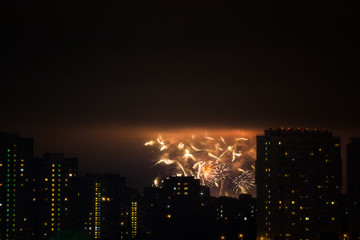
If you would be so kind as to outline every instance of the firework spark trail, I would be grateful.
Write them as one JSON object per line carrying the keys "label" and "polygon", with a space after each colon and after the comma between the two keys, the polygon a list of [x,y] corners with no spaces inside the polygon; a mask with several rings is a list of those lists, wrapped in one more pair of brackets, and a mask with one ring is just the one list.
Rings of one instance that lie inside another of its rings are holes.
{"label": "firework spark trail", "polygon": [[145,143],[145,146],[151,146],[155,144],[155,141],[151,140],[151,141]]}
{"label": "firework spark trail", "polygon": [[231,174],[232,168],[231,164],[227,163],[220,163],[216,165],[215,170],[215,175],[214,179],[215,185],[219,187],[220,188],[219,192],[219,196],[221,196],[226,178],[230,176]]}
{"label": "firework spark trail", "polygon": [[[251,179],[254,179],[254,174],[249,174],[254,172],[254,147],[247,138],[234,138],[233,143],[229,144],[230,139],[222,137],[211,137],[206,135],[203,137],[197,137],[193,135],[189,138],[163,138],[160,134],[156,139],[148,141],[143,145],[149,146],[155,149],[159,157],[153,166],[160,165],[166,166],[173,165],[177,167],[171,169],[176,175],[193,176],[200,180],[201,185],[209,186],[213,190],[218,191],[221,196],[225,190],[229,188],[228,184],[232,184],[236,187],[230,187],[236,192],[243,192],[251,190],[251,188],[245,187],[241,184],[251,183]],[[245,171],[249,178],[248,182],[240,183],[240,179],[244,177]],[[227,182],[227,179],[232,180]]]}
{"label": "firework spark trail", "polygon": [[254,176],[253,172],[247,170],[247,171],[242,170],[242,172],[238,176],[233,179],[233,183],[235,184],[234,191],[238,193],[248,193],[255,185]]}
{"label": "firework spark trail", "polygon": [[180,168],[183,172],[184,176],[187,176],[187,174],[184,168],[181,163],[180,163],[176,160],[164,159],[162,159],[160,160],[153,165],[154,166],[161,163],[165,163],[167,165],[174,164],[172,163],[177,163]]}
{"label": "firework spark trail", "polygon": [[201,181],[201,185],[203,185],[212,186],[215,176],[215,171],[216,163],[213,161],[209,161],[205,162],[200,162],[195,164],[194,166],[195,168],[195,165],[198,166],[197,177]]}

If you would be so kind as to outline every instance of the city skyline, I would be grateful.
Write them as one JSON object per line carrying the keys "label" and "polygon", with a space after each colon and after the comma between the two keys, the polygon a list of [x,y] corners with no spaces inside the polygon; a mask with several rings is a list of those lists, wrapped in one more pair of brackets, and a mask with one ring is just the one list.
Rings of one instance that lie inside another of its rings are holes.
{"label": "city skyline", "polygon": [[126,1],[61,0],[41,1],[11,1],[3,7],[8,16],[3,22],[0,73],[0,194],[0,238],[35,239],[79,234],[78,238],[148,240],[152,238],[188,240],[186,228],[198,238],[204,234],[215,240],[258,239],[316,240],[357,238],[360,219],[358,190],[360,119],[358,34],[356,1],[290,1],[186,0],[182,1],[150,0]]}
{"label": "city skyline", "polygon": [[[96,160],[93,166],[88,167],[88,159],[83,159],[67,148],[62,149],[58,145],[56,150],[52,149],[48,149],[40,152],[37,143],[37,139],[30,136],[24,136],[20,133],[20,137],[28,137],[34,139],[34,157],[39,158],[48,153],[64,154],[68,158],[77,158],[79,162],[79,174],[83,176],[88,173],[100,174],[101,173],[118,173],[127,178],[129,186],[142,191],[144,187],[153,186],[155,178],[159,180],[172,175],[184,174],[180,167],[175,171],[170,168],[166,169],[166,164],[159,164],[158,161],[162,159],[160,151],[145,145],[149,141],[155,140],[159,137],[170,140],[176,147],[177,143],[173,141],[190,139],[194,137],[198,139],[208,136],[218,141],[226,140],[230,147],[233,140],[238,139],[245,139],[250,147],[245,151],[252,151],[252,163],[241,170],[253,170],[255,165],[256,155],[256,137],[263,135],[266,130],[272,128],[268,128],[259,132],[255,130],[221,129],[209,131],[204,129],[196,129],[192,128],[187,130],[181,129],[176,131],[172,130],[163,131],[162,134],[154,131],[149,131],[148,135],[141,135],[145,132],[141,130],[140,138],[136,140],[136,150],[128,150],[124,152],[122,149],[116,149],[118,160],[109,155],[104,159],[100,154],[90,159]],[[342,174],[343,176],[342,193],[345,193],[347,189],[346,174],[346,148],[351,139],[341,139]],[[312,131],[316,130],[323,131],[328,131],[334,134],[334,136],[340,136],[328,129],[288,128],[274,128],[275,129],[284,129],[299,130],[297,129]],[[131,163],[132,164],[124,165],[128,162],[122,162],[125,158],[124,153],[130,154],[129,157],[133,154],[133,159],[138,160]],[[105,142],[104,144],[106,151],[109,151],[113,145],[107,147]],[[112,133],[108,135],[112,140],[117,133]],[[94,154],[94,150],[87,152],[88,155]],[[241,156],[239,158],[242,162],[246,159]],[[58,141],[54,138],[50,145]],[[87,137],[77,139],[78,142],[86,138]],[[101,158],[100,165],[96,164]],[[229,192],[225,195],[233,196]],[[130,141],[129,144],[135,144]],[[251,190],[255,191],[256,187]],[[69,148],[75,150],[75,148]]]}
{"label": "city skyline", "polygon": [[[254,164],[256,191],[255,197],[245,193],[247,177],[239,176],[243,180],[237,196],[228,195],[221,181],[225,180],[236,172],[246,172],[246,164],[242,165],[235,156],[250,155],[254,146],[245,136],[236,139],[240,142],[229,143],[226,135],[217,140],[207,135],[204,139],[192,137],[193,141],[187,142],[182,139],[170,139],[160,136],[155,140],[165,155],[173,155],[177,146],[180,155],[172,160],[161,160],[157,162],[178,161],[177,174],[164,173],[163,178],[158,179],[159,184],[144,188],[143,195],[128,185],[126,178],[116,173],[94,174],[79,175],[78,159],[65,157],[63,153],[45,153],[41,158],[33,157],[34,142],[32,138],[23,138],[18,134],[0,133],[0,187],[2,199],[0,206],[1,237],[5,239],[49,239],[76,235],[82,239],[162,239],[173,237],[177,239],[200,239],[205,236],[210,239],[289,239],[357,239],[359,235],[358,228],[359,220],[357,182],[359,147],[359,138],[353,139],[347,144],[348,158],[351,168],[345,177],[350,190],[346,195],[341,193],[342,178],[340,138],[327,130],[311,129],[271,128],[256,137],[256,160],[248,159],[248,164]],[[186,166],[186,162],[194,161],[198,164],[216,162],[216,168],[222,164],[229,164],[225,152],[233,157],[233,167],[213,172],[215,178],[210,177],[200,176],[202,171]],[[224,147],[221,143],[234,144],[226,150],[220,150],[220,156],[213,160],[217,150]],[[213,184],[206,184],[212,181],[221,185],[220,192],[213,194]],[[154,140],[150,140],[143,145],[156,147]],[[207,154],[211,159],[198,154],[197,150]],[[187,151],[189,143],[194,151]],[[192,159],[181,160],[185,155]],[[211,150],[213,145],[216,151]]]}

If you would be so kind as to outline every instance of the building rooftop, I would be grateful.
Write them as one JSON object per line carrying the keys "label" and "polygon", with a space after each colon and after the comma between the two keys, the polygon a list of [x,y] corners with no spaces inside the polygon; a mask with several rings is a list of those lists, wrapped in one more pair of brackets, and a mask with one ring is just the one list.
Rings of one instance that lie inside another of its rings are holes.
{"label": "building rooftop", "polygon": [[265,136],[327,136],[331,137],[333,136],[332,132],[330,132],[326,129],[322,130],[318,129],[314,129],[304,128],[305,129],[299,128],[279,128],[275,130],[274,130],[271,128],[267,129],[269,130],[265,130]]}

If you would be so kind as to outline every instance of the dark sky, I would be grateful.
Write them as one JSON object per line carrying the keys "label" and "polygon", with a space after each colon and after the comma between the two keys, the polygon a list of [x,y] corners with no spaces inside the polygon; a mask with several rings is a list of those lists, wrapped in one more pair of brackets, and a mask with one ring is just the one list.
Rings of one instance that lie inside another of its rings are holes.
{"label": "dark sky", "polygon": [[[67,151],[71,154],[82,157],[81,164],[123,156],[119,169],[111,165],[111,170],[122,171],[126,176],[134,173],[136,167],[127,167],[146,155],[138,144],[144,140],[140,137],[131,137],[129,132],[122,134],[126,128],[139,132],[139,126],[159,130],[173,128],[223,128],[260,129],[283,126],[327,128],[342,136],[360,135],[358,52],[359,38],[355,36],[357,31],[354,2],[339,1],[173,1],[117,1],[53,0],[49,1],[13,1],[8,8],[9,15],[2,29],[0,107],[1,111],[0,130],[19,132],[28,137],[35,137],[35,147],[38,155],[45,151]],[[99,169],[100,164],[87,164],[86,170]],[[115,130],[120,134],[122,140],[110,137]],[[102,165],[101,171],[106,171],[107,165]]]}

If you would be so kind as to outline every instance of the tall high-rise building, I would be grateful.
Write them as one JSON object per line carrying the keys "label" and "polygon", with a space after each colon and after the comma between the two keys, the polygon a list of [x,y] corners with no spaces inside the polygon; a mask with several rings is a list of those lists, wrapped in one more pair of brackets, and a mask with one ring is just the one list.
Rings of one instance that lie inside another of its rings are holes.
{"label": "tall high-rise building", "polygon": [[81,227],[83,231],[87,232],[91,239],[106,239],[110,240],[125,239],[131,235],[137,235],[134,231],[137,227],[136,220],[129,224],[129,219],[131,216],[136,217],[137,207],[137,202],[135,201],[131,203],[131,207],[129,210],[129,200],[126,196],[125,178],[124,178],[117,174],[88,174],[81,179],[80,194],[81,208]]}
{"label": "tall high-rise building", "polygon": [[257,137],[256,183],[257,187],[257,226],[258,235],[264,239],[312,239],[318,239],[322,232],[331,232],[340,233],[339,213],[342,179],[342,165],[340,155],[340,138],[334,137],[331,132],[315,130],[311,131],[307,130],[280,129],[274,130],[265,130],[265,135]]}
{"label": "tall high-rise building", "polygon": [[77,182],[78,160],[77,158],[65,158],[64,153],[46,153],[40,158],[34,160],[34,165],[36,176],[36,185],[35,189],[36,193],[37,223],[37,239],[48,239],[54,236],[61,230],[72,230],[76,229],[78,196],[77,195]]}
{"label": "tall high-rise building", "polygon": [[347,180],[348,212],[348,230],[351,236],[351,239],[360,239],[360,138],[353,138],[347,146]]}
{"label": "tall high-rise building", "polygon": [[33,138],[20,138],[19,134],[14,134],[0,133],[0,239],[4,240],[23,239],[31,239],[34,233],[34,228],[32,224],[34,223],[32,210],[33,198],[33,183],[31,162],[33,157]]}

